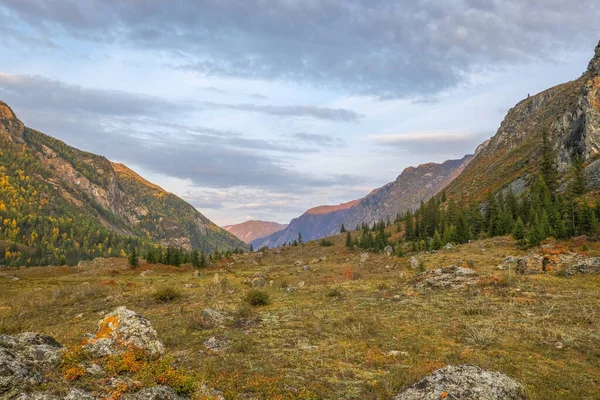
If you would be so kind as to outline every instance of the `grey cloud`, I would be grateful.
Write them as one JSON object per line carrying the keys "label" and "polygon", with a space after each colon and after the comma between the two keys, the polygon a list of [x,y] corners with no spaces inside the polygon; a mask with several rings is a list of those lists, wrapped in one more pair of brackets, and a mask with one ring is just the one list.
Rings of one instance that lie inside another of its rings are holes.
{"label": "grey cloud", "polygon": [[309,133],[299,132],[300,133],[295,133],[290,136],[302,142],[313,144],[321,146],[330,146],[339,145],[342,143],[339,138],[326,135],[318,134],[313,134]]}
{"label": "grey cloud", "polygon": [[177,66],[193,69],[204,75],[281,80],[334,88],[356,94],[365,94],[389,98],[435,93],[460,84],[473,72],[529,62],[542,57],[552,57],[563,49],[591,49],[597,38],[597,22],[600,15],[600,4],[596,1],[578,1],[566,6],[564,0],[533,1],[511,0],[462,0],[454,1],[400,0],[338,0],[316,1],[265,0],[139,1],[102,0],[2,0],[0,14],[10,27],[19,26],[54,37],[69,37],[88,41],[123,44],[141,49],[169,51],[178,58]]}
{"label": "grey cloud", "polygon": [[[0,95],[15,111],[26,124],[47,133],[81,149],[104,155],[111,159],[138,166],[152,172],[189,180],[195,185],[222,188],[240,186],[264,188],[302,192],[310,187],[326,187],[360,182],[361,178],[353,176],[318,177],[294,171],[288,164],[294,158],[294,154],[313,150],[291,145],[284,142],[272,142],[244,137],[242,133],[203,127],[193,127],[167,121],[173,112],[188,112],[188,105],[182,105],[156,98],[126,93],[87,89],[37,77],[28,77],[0,74]],[[275,157],[272,152],[284,152],[286,157]]]}
{"label": "grey cloud", "polygon": [[357,122],[364,116],[353,111],[345,109],[336,109],[319,107],[308,105],[281,106],[249,104],[228,104],[209,102],[201,102],[202,106],[211,109],[226,109],[242,111],[268,114],[276,116],[299,117],[311,117],[319,119],[343,122]]}
{"label": "grey cloud", "polygon": [[372,135],[372,140],[383,148],[403,151],[407,153],[428,155],[434,158],[439,157],[445,157],[460,158],[465,155],[465,149],[470,152],[474,152],[477,146],[494,134],[491,132],[469,133],[435,132],[421,132],[419,133],[392,134]]}

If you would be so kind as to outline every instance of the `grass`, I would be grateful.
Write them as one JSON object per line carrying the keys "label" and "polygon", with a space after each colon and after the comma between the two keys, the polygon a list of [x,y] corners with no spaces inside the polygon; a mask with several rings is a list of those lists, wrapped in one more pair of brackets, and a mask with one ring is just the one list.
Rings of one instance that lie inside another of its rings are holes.
{"label": "grass", "polygon": [[[400,258],[372,254],[366,263],[360,264],[360,251],[344,248],[345,235],[329,238],[335,245],[321,247],[317,241],[276,251],[264,251],[259,261],[257,254],[236,256],[194,276],[191,266],[176,267],[141,265],[133,272],[124,259],[109,259],[89,267],[24,268],[10,271],[19,281],[0,279],[0,333],[35,331],[53,336],[67,346],[77,346],[85,333],[94,331],[101,314],[123,305],[149,318],[177,366],[186,372],[181,391],[186,390],[187,376],[222,391],[227,398],[304,399],[390,399],[407,386],[443,365],[469,363],[508,374],[524,384],[530,399],[596,398],[600,388],[600,276],[517,276],[512,272],[493,269],[507,256],[524,254],[509,237],[474,242],[431,254],[419,254],[419,259],[431,269],[447,265],[471,265],[481,275],[479,284],[460,290],[416,290],[409,285],[415,272],[409,266],[410,255]],[[270,300],[269,306],[253,307],[247,301],[249,290],[246,281],[259,271],[270,284],[260,289]],[[201,318],[201,310],[211,307],[229,318],[221,325],[208,323]],[[231,344],[223,352],[209,352],[203,342],[216,335]],[[155,300],[155,294],[167,290],[180,294],[166,302]],[[325,257],[306,271],[295,263]],[[588,243],[588,254],[600,255],[599,243]],[[142,277],[139,272],[152,267],[154,274]],[[581,244],[574,245],[573,250],[581,251]]]}

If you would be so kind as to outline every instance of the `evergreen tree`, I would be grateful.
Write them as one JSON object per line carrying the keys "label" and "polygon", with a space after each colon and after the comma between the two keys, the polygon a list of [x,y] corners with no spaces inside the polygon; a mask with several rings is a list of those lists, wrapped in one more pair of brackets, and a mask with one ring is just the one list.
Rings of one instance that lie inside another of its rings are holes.
{"label": "evergreen tree", "polygon": [[340,229],[340,233],[344,233],[346,232],[346,228],[345,228],[344,224],[342,224]]}
{"label": "evergreen tree", "polygon": [[517,219],[516,223],[514,225],[512,232],[512,234],[517,241],[521,242],[525,237],[525,225],[523,221],[520,216]]}
{"label": "evergreen tree", "polygon": [[436,229],[434,233],[432,245],[432,249],[434,250],[438,250],[442,248],[443,245],[441,236],[438,230]]}
{"label": "evergreen tree", "polygon": [[576,156],[574,160],[573,173],[573,178],[571,191],[574,196],[580,196],[584,194],[586,190],[586,184],[585,173],[583,167],[583,161],[580,156]]}
{"label": "evergreen tree", "polygon": [[135,269],[139,264],[139,259],[137,251],[138,250],[134,247],[130,253],[128,259],[129,266],[133,269]]}
{"label": "evergreen tree", "polygon": [[353,247],[353,243],[351,233],[349,232],[347,232],[346,237],[346,244],[345,242],[346,247],[351,248]]}
{"label": "evergreen tree", "polygon": [[200,256],[199,265],[200,268],[203,268],[207,266],[207,262],[206,257],[204,252],[201,252]]}
{"label": "evergreen tree", "polygon": [[200,255],[198,251],[199,250],[194,249],[192,252],[191,257],[191,262],[193,266],[193,267],[198,268],[200,267]]}

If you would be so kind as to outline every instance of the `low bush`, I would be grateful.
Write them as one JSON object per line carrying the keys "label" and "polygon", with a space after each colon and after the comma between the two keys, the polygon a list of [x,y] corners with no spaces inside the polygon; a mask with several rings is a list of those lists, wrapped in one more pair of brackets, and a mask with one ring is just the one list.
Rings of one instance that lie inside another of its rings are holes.
{"label": "low bush", "polygon": [[270,298],[269,294],[263,291],[259,290],[251,290],[246,296],[246,302],[252,306],[264,306],[270,304]]}
{"label": "low bush", "polygon": [[167,303],[176,300],[181,297],[180,291],[174,288],[170,287],[165,287],[167,288],[162,288],[155,291],[152,295],[155,301],[162,303]]}

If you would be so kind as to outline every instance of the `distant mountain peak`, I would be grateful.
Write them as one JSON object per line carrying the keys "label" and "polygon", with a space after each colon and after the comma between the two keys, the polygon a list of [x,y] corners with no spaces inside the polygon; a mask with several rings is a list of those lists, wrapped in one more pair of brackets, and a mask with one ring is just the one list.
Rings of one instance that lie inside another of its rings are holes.
{"label": "distant mountain peak", "polygon": [[247,243],[266,237],[275,233],[281,231],[288,226],[285,224],[280,224],[275,222],[255,220],[249,220],[242,223],[233,225],[224,226],[223,229],[234,235],[239,239]]}

